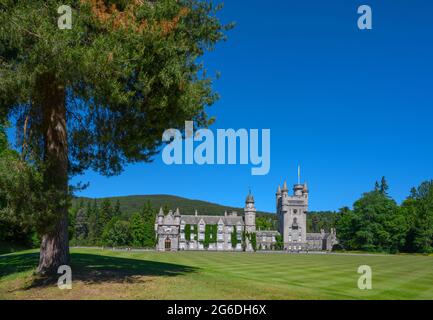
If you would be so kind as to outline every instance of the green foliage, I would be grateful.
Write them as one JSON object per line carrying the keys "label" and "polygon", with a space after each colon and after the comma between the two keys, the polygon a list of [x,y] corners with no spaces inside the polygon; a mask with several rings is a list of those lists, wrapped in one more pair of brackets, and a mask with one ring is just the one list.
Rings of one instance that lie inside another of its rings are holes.
{"label": "green foliage", "polygon": [[[67,230],[63,222],[68,220],[69,197],[68,178],[89,169],[108,176],[120,173],[127,162],[149,162],[162,146],[162,133],[168,128],[184,129],[184,120],[194,120],[197,127],[206,127],[214,121],[204,111],[218,99],[212,88],[212,78],[208,77],[200,61],[205,52],[214,48],[216,43],[226,38],[224,32],[230,28],[221,24],[216,14],[221,8],[208,1],[184,0],[142,1],[111,0],[107,1],[72,0],[67,3],[73,10],[72,29],[60,31],[58,24],[59,15],[57,10],[62,3],[57,0],[1,0],[0,7],[0,119],[16,120],[16,127],[25,129],[17,131],[17,143],[22,146],[22,159],[32,164],[32,168],[24,170],[24,165],[17,163],[10,174],[4,174],[0,179],[10,183],[18,172],[21,178],[3,194],[12,194],[10,213],[15,214],[23,221],[34,221],[35,227],[53,246],[41,246],[41,259],[37,272],[47,274],[57,270],[58,264],[68,262],[67,233],[75,231],[73,227]],[[89,236],[99,243],[103,225],[113,217],[104,208],[89,217]],[[18,189],[20,183],[25,183],[36,196],[28,201],[24,192],[29,188]],[[30,179],[34,165],[40,176]],[[54,230],[62,235],[53,237]],[[124,228],[124,222],[117,227]]]}
{"label": "green foliage", "polygon": [[[153,208],[158,208],[163,207],[165,213],[171,209],[174,210],[178,207],[183,215],[194,215],[196,208],[199,213],[205,213],[209,215],[214,215],[223,216],[225,211],[229,212],[233,211],[242,212],[242,208],[224,206],[206,201],[196,200],[170,195],[133,195],[135,196],[113,197],[107,198],[113,203],[119,203],[122,213],[127,219],[133,214],[141,210],[141,209],[148,201]],[[259,220],[263,219],[273,225],[272,229],[276,229],[276,224],[277,218],[275,214],[267,212],[259,211],[257,213]],[[73,205],[77,206],[79,202],[84,201],[84,203],[93,202],[93,199],[80,197],[73,198]],[[97,203],[100,205],[103,199],[96,199]]]}
{"label": "green foliage", "polygon": [[103,234],[103,244],[107,246],[113,247],[120,246],[126,246],[130,245],[131,241],[131,227],[129,223],[130,222],[119,220],[116,218],[112,218],[112,220],[108,223],[104,229]]}
{"label": "green foliage", "polygon": [[5,125],[1,122],[1,118],[0,121],[0,154],[3,154],[7,149],[8,151],[8,143],[6,133],[6,129]]}
{"label": "green foliage", "polygon": [[155,209],[154,209],[149,201],[147,201],[142,210],[142,216],[144,223],[144,240],[143,244],[145,247],[152,248],[155,246],[156,242],[154,226],[157,213]]}
{"label": "green foliage", "polygon": [[401,250],[405,247],[406,237],[408,230],[407,220],[402,211],[394,201],[388,197],[387,193],[388,187],[384,178],[382,178],[381,186],[373,191],[366,193],[358,200],[354,204],[353,211],[345,208],[341,211],[341,215],[337,223],[337,234],[341,247],[350,250],[360,250],[386,252],[397,252]]}
{"label": "green foliage", "polygon": [[3,148],[0,152],[0,240],[15,240],[27,245],[32,243],[32,232],[40,232],[45,229],[45,226],[52,217],[51,212],[47,209],[46,196],[43,192],[42,176],[34,167],[20,159],[19,155],[8,147],[4,131],[0,131],[0,141],[6,141],[6,143],[2,142]]}
{"label": "green foliage", "polygon": [[205,227],[205,237],[203,243],[205,248],[208,248],[210,243],[216,243],[217,241],[217,235],[218,225],[214,224],[206,224]]}
{"label": "green foliage", "polygon": [[140,214],[136,213],[136,214],[132,215],[130,221],[131,234],[132,242],[132,246],[137,247],[144,247],[146,238],[145,231],[145,223],[143,218]]}
{"label": "green foliage", "polygon": [[110,199],[106,198],[104,198],[99,208],[99,213],[98,222],[103,226],[104,226],[113,218],[114,214]]}
{"label": "green foliage", "polygon": [[87,238],[88,234],[88,229],[87,214],[84,208],[80,208],[77,213],[77,214],[75,218],[75,223],[74,230],[75,228],[74,238],[78,241],[75,243],[80,244],[85,244],[85,239]]}
{"label": "green foliage", "polygon": [[190,224],[186,224],[185,227],[185,231],[184,229],[185,235],[185,239],[186,241],[190,241],[191,239],[191,226]]}
{"label": "green foliage", "polygon": [[380,192],[383,194],[387,194],[389,187],[385,177],[383,176],[381,180],[380,188]]}
{"label": "green foliage", "polygon": [[410,195],[403,203],[401,207],[402,213],[405,216],[408,227],[408,232],[406,236],[406,243],[405,250],[409,252],[433,252],[433,180],[424,182],[417,188],[413,188]]}
{"label": "green foliage", "polygon": [[37,103],[40,85],[47,79],[61,88],[66,95],[69,147],[70,173],[78,173],[90,167],[106,175],[118,174],[126,162],[150,161],[161,145],[161,133],[168,128],[183,128],[185,119],[195,120],[198,127],[212,123],[203,108],[214,103],[218,96],[212,90],[212,78],[208,77],[199,59],[207,50],[212,50],[217,42],[225,39],[224,32],[232,26],[223,26],[215,15],[221,8],[207,1],[188,0],[140,1],[111,0],[109,5],[118,5],[114,11],[108,10],[108,1],[100,1],[103,5],[97,6],[96,1],[74,0],[67,2],[73,9],[72,30],[61,30],[57,27],[59,0],[14,1],[3,0],[0,9],[0,75],[0,115],[17,111],[19,127],[23,124],[27,116],[30,135],[26,137],[30,153],[34,158],[43,161],[43,132],[40,121],[43,113]]}
{"label": "green foliage", "polygon": [[245,240],[248,239],[254,251],[258,250],[257,249],[257,240],[256,233],[254,232],[243,232],[243,242],[245,245]]}
{"label": "green foliage", "polygon": [[308,232],[315,233],[319,233],[322,229],[328,232],[331,228],[335,228],[337,221],[341,214],[336,212],[330,211],[324,211],[316,212],[312,211],[307,214],[307,228]]}
{"label": "green foliage", "polygon": [[273,230],[274,228],[274,220],[270,217],[263,216],[259,217],[256,217],[256,228],[259,230]]}
{"label": "green foliage", "polygon": [[284,245],[283,236],[278,234],[279,235],[276,235],[275,239],[276,241],[274,246],[275,250],[282,250],[284,249]]}
{"label": "green foliage", "polygon": [[256,233],[252,233],[251,236],[251,243],[254,251],[258,250],[257,249],[257,237]]}
{"label": "green foliage", "polygon": [[231,233],[231,243],[233,248],[237,248],[236,247],[239,241],[238,240],[238,234],[236,228],[236,226],[232,226],[233,229]]}

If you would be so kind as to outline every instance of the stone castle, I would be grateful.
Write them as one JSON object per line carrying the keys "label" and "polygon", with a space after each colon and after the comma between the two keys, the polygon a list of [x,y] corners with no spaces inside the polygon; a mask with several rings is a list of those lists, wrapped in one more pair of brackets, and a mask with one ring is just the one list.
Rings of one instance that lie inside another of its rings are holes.
{"label": "stone castle", "polygon": [[229,214],[225,212],[223,216],[207,215],[199,215],[196,210],[195,215],[182,215],[178,208],[174,213],[170,210],[166,215],[161,208],[155,222],[155,230],[157,238],[156,249],[160,251],[199,250],[228,251],[245,251],[282,249],[291,252],[320,251],[331,251],[333,246],[337,242],[335,230],[331,229],[328,234],[323,230],[319,233],[307,233],[308,191],[307,184],[295,184],[293,188],[293,194],[289,195],[286,181],[282,188],[279,186],[276,195],[276,211],[279,223],[279,230],[256,230],[256,211],[254,198],[250,191],[245,201],[244,214],[240,217],[235,211]]}

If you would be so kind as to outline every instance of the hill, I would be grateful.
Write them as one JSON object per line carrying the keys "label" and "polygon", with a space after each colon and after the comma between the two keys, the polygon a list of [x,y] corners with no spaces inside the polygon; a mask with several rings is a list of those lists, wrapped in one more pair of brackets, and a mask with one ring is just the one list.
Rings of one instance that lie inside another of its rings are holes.
{"label": "hill", "polygon": [[[134,213],[139,212],[146,202],[149,201],[154,208],[158,209],[161,207],[166,207],[174,211],[177,207],[182,214],[193,215],[197,209],[199,215],[224,215],[225,211],[230,212],[235,211],[239,214],[243,214],[243,208],[234,207],[221,205],[201,200],[196,200],[170,195],[132,195],[132,196],[97,198],[97,199],[82,197],[78,197],[73,200],[73,207],[82,201],[85,203],[95,201],[99,204],[105,199],[109,199],[113,204],[119,201],[122,213],[128,216]],[[258,211],[256,216],[265,216],[273,219],[277,219],[276,215],[268,212]]]}

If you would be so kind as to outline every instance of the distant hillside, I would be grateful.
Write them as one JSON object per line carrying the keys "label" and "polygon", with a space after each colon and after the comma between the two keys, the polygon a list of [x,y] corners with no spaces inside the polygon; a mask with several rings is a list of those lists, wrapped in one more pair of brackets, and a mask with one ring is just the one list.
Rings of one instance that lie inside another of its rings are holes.
{"label": "distant hillside", "polygon": [[[128,216],[136,212],[139,212],[145,203],[149,201],[154,208],[158,209],[161,207],[167,207],[174,211],[177,207],[182,214],[193,215],[196,209],[200,215],[224,215],[225,211],[229,212],[233,211],[237,211],[239,215],[243,213],[243,208],[239,208],[221,205],[209,202],[198,200],[194,200],[176,196],[168,195],[135,195],[133,196],[99,198],[95,200],[99,204],[105,199],[109,199],[113,205],[115,203],[119,200],[120,206],[122,213]],[[82,197],[78,197],[73,200],[73,205],[77,204],[82,200],[86,203],[90,201],[94,201],[95,199]],[[257,213],[258,216],[265,216],[276,219],[276,215],[272,213],[259,211]]]}

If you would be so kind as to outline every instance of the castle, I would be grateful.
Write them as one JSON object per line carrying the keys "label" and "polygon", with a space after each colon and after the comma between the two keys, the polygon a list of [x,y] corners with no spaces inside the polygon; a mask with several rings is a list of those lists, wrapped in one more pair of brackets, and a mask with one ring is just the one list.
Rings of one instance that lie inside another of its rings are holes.
{"label": "castle", "polygon": [[331,251],[333,246],[337,242],[335,229],[331,229],[328,234],[323,230],[319,233],[307,233],[308,191],[307,183],[301,184],[299,182],[293,186],[293,195],[290,195],[285,181],[282,188],[278,186],[276,197],[276,211],[279,223],[279,230],[256,230],[256,211],[254,198],[250,191],[246,199],[243,216],[238,216],[236,212],[226,213],[222,216],[206,215],[199,215],[196,210],[194,215],[182,215],[178,208],[174,213],[170,210],[166,216],[161,208],[155,222],[155,230],[157,238],[156,249],[160,251],[199,250],[228,251],[245,251],[283,249],[290,252],[313,251]]}

